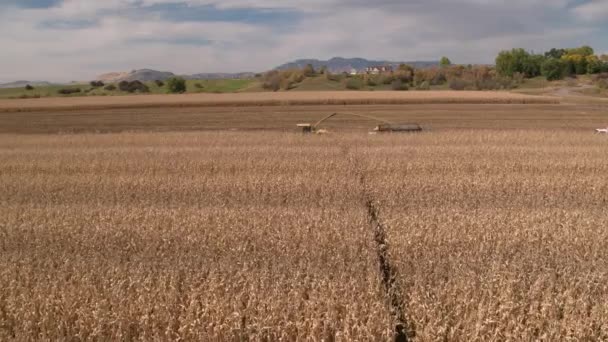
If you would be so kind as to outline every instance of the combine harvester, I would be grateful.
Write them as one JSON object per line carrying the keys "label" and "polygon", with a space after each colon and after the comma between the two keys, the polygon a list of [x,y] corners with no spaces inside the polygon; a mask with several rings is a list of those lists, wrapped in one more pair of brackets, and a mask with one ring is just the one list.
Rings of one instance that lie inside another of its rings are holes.
{"label": "combine harvester", "polygon": [[320,125],[327,120],[338,115],[347,115],[370,119],[376,121],[383,123],[379,125],[369,134],[398,132],[405,133],[421,132],[423,128],[419,125],[414,123],[410,124],[395,124],[388,121],[370,116],[350,113],[333,113],[314,124],[306,123],[297,124],[304,134],[324,134],[329,132],[323,129],[319,129]]}

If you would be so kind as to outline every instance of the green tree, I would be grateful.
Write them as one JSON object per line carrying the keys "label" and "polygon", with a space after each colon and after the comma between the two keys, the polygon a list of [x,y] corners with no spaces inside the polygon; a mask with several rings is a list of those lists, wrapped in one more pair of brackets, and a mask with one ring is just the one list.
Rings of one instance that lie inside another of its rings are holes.
{"label": "green tree", "polygon": [[496,59],[496,70],[499,75],[503,77],[513,77],[514,74],[519,73],[525,74],[528,77],[535,77],[541,75],[541,67],[545,59],[545,57],[541,55],[534,55],[520,48],[519,48],[508,51],[501,51]]}
{"label": "green tree", "polygon": [[594,56],[589,56],[585,59],[587,59],[587,73],[590,74],[595,74],[603,72],[604,66],[604,62],[600,60],[597,56],[593,55]]}
{"label": "green tree", "polygon": [[546,77],[546,79],[550,81],[563,79],[567,71],[567,66],[564,60],[560,59],[553,58],[549,58],[544,61],[541,68],[542,75]]}
{"label": "green tree", "polygon": [[169,93],[182,93],[186,92],[186,82],[183,78],[179,77],[174,77],[167,80],[167,88]]}
{"label": "green tree", "polygon": [[515,49],[509,51],[501,51],[496,58],[496,71],[500,76],[504,76],[511,77],[517,72],[519,68],[517,64],[519,63],[518,57],[516,56]]}
{"label": "green tree", "polygon": [[594,55],[594,53],[595,53],[593,48],[589,46],[583,46],[578,48],[568,49],[566,50],[568,55],[579,55],[587,57],[588,56]]}
{"label": "green tree", "polygon": [[541,75],[541,68],[546,58],[542,55],[529,55],[522,60],[521,70],[517,70],[516,73],[518,72],[524,74],[526,77],[531,78],[536,77]]}
{"label": "green tree", "polygon": [[568,52],[564,49],[560,49],[552,48],[551,50],[545,53],[545,57],[548,58],[554,58],[559,59]]}
{"label": "green tree", "polygon": [[449,58],[444,56],[440,60],[440,65],[443,69],[443,67],[447,67],[451,65],[452,63]]}
{"label": "green tree", "polygon": [[569,75],[575,74],[579,75],[586,74],[588,69],[588,64],[587,57],[583,55],[579,54],[568,54],[563,56],[562,56],[561,60],[565,61],[567,66],[567,71]]}

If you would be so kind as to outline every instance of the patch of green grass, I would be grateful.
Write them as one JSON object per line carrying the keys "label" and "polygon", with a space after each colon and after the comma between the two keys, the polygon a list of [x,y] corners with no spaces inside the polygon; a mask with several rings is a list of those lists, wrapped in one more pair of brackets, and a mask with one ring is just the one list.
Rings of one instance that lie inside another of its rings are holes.
{"label": "patch of green grass", "polygon": [[[88,95],[83,91],[89,88],[89,85],[83,84],[74,84],[72,85],[56,85],[36,87],[32,90],[27,90],[23,87],[15,88],[10,88],[0,89],[0,99],[32,98],[44,97],[67,96],[83,96]],[[60,95],[58,91],[65,88],[80,88],[83,92],[77,94],[67,95]]]}
{"label": "patch of green grass", "polygon": [[[187,80],[187,93],[230,93],[239,92],[247,88],[257,81],[253,79],[221,79],[217,80]],[[196,84],[200,84],[201,88],[197,87]]]}
{"label": "patch of green grass", "polygon": [[[109,96],[132,95],[131,93],[121,91],[117,89],[112,91],[105,90],[105,87],[92,88],[89,84],[74,84],[70,85],[56,85],[40,87],[36,87],[32,90],[27,90],[23,87],[15,88],[0,89],[0,99],[36,98],[43,97],[66,97],[89,96]],[[231,93],[243,91],[255,85],[258,81],[253,79],[222,79],[218,80],[187,80],[187,93]],[[161,87],[157,86],[154,82],[145,82],[150,90],[149,94],[167,94],[167,89],[166,84]],[[58,94],[58,91],[64,88],[80,88],[82,92],[69,95]],[[200,83],[200,88],[195,85]]]}

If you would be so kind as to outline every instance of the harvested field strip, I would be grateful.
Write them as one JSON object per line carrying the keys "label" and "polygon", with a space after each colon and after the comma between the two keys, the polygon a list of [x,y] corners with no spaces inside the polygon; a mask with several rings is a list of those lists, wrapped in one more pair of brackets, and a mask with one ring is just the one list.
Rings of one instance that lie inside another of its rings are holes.
{"label": "harvested field strip", "polygon": [[[594,128],[605,127],[608,122],[608,116],[605,109],[595,106],[541,105],[474,105],[452,104],[454,105],[410,105],[406,106],[392,105],[343,106],[338,109],[334,106],[241,107],[120,109],[110,110],[94,110],[9,113],[0,113],[0,133],[35,133],[132,132],[233,130],[270,130],[295,131],[297,123],[307,122],[314,123],[330,113],[340,111],[369,115],[396,123],[418,123],[428,130],[459,129],[521,129],[584,130],[594,132]],[[363,130],[368,131],[374,127],[376,123],[370,120],[344,116],[338,116],[323,123],[323,127],[335,133],[342,133],[352,130]]]}
{"label": "harvested field strip", "polygon": [[6,100],[0,101],[0,111],[5,112],[49,111],[57,109],[63,110],[141,108],[194,107],[213,107],[274,106],[321,105],[383,105],[450,104],[556,104],[560,102],[559,97],[535,96],[503,92],[478,92],[472,91],[452,92],[448,91],[408,92],[337,92],[260,93],[212,94],[158,95],[148,95],[101,97],[46,98],[18,100]]}
{"label": "harvested field strip", "polygon": [[407,328],[407,323],[404,296],[400,288],[397,283],[397,274],[396,269],[390,260],[389,247],[385,225],[381,220],[378,206],[372,199],[368,199],[366,205],[371,226],[373,230],[377,253],[380,273],[385,292],[390,304],[392,314],[397,323],[395,326],[396,341],[403,342],[408,341],[408,335],[415,335],[415,331],[413,327]]}
{"label": "harvested field strip", "polygon": [[348,159],[361,190],[361,196],[364,202],[375,246],[378,263],[378,271],[383,286],[384,294],[389,306],[394,325],[394,342],[407,342],[409,337],[415,337],[415,327],[409,323],[406,313],[406,297],[398,283],[397,271],[391,259],[389,251],[389,243],[387,235],[387,227],[380,217],[380,210],[379,205],[375,199],[370,187],[370,182],[366,181],[369,176],[362,165],[366,162],[359,157],[361,150],[349,155]]}

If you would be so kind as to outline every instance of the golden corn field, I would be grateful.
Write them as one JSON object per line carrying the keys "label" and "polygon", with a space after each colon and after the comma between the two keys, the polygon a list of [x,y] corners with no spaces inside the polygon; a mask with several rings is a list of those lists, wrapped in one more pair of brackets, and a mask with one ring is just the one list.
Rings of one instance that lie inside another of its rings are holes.
{"label": "golden corn field", "polygon": [[294,105],[376,105],[451,104],[558,104],[561,98],[549,96],[536,96],[500,91],[457,91],[411,91],[405,92],[381,91],[304,91],[302,92],[274,92],[252,93],[156,95],[101,96],[63,97],[0,101],[0,112],[31,111],[42,111],[58,109],[71,110],[96,109],[149,108],[199,107],[252,106],[262,107],[269,106]]}
{"label": "golden corn field", "polygon": [[[419,341],[608,341],[608,139],[584,131],[512,130],[450,130],[412,135],[369,135],[356,133],[314,136],[275,132],[217,132],[45,135],[0,134],[0,341],[45,341],[389,341],[398,338]],[[403,324],[403,335],[395,334],[397,324]]]}

